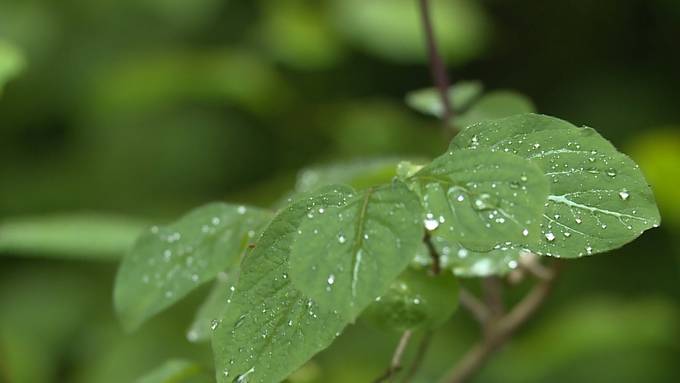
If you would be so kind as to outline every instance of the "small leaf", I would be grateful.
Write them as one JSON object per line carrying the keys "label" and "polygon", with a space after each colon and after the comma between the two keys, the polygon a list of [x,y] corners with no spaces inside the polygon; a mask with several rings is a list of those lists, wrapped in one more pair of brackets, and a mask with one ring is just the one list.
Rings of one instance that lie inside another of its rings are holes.
{"label": "small leaf", "polygon": [[213,287],[209,295],[199,308],[191,325],[187,332],[187,339],[191,342],[201,342],[210,340],[211,328],[215,321],[222,317],[223,312],[231,301],[235,290],[236,270],[232,270],[229,274],[222,272],[218,274]]}
{"label": "small leaf", "polygon": [[395,158],[375,158],[333,163],[324,165],[319,165],[306,168],[301,171],[298,176],[295,188],[297,192],[305,192],[313,190],[323,186],[335,184],[346,184],[359,189],[366,188],[389,182],[396,175],[397,165],[403,160]]}
{"label": "small leaf", "polygon": [[210,376],[206,374],[202,367],[195,363],[190,361],[177,359],[167,361],[156,369],[141,378],[137,379],[137,383],[206,383],[211,382]]}
{"label": "small leaf", "polygon": [[318,302],[322,307],[335,310],[351,321],[379,295],[385,291],[394,279],[407,267],[422,239],[423,231],[420,219],[421,209],[418,197],[400,181],[392,184],[358,193],[348,190],[342,202],[336,205],[329,205],[310,212],[300,223],[291,248],[290,263],[291,277],[296,286]]}
{"label": "small leaf", "polygon": [[429,276],[426,271],[422,270],[407,269],[395,280],[391,284],[388,290],[373,302],[362,316],[376,324],[381,328],[386,328],[402,332],[406,330],[430,330],[435,329],[447,321],[458,307],[458,285],[456,279],[449,273],[445,273],[435,276]]}
{"label": "small leaf", "polygon": [[333,205],[341,204],[352,190],[341,186],[329,186],[312,193],[302,195],[279,213],[264,231],[256,243],[256,247],[243,260],[235,294],[225,310],[223,318],[213,324],[212,342],[218,383],[243,382],[264,383],[281,381],[320,351],[329,346],[344,328],[347,321],[337,314],[321,307],[293,285],[289,272],[290,249],[297,232],[297,228],[310,212]]}
{"label": "small leaf", "polygon": [[269,213],[261,209],[218,203],[214,203],[193,210],[175,223],[162,227],[154,226],[140,236],[132,249],[124,258],[117,274],[114,291],[114,304],[121,320],[128,331],[137,328],[142,322],[176,302],[202,284],[212,279],[220,272],[237,266],[241,255],[249,241],[269,217]]}
{"label": "small leaf", "polygon": [[452,151],[467,148],[485,148],[496,153],[510,152],[530,160],[541,168],[550,186],[550,193],[544,203],[546,207],[541,226],[541,239],[529,248],[539,254],[559,256],[572,258],[611,250],[630,242],[647,229],[658,226],[660,219],[653,194],[637,165],[591,128],[580,128],[559,119],[542,115],[526,114],[474,124],[462,132],[450,143]]}
{"label": "small leaf", "polygon": [[96,214],[65,214],[61,215],[18,217],[4,219],[0,226],[0,253],[4,254],[91,260],[117,260],[130,247],[141,230],[146,226],[141,220],[124,217]]}
{"label": "small leaf", "polygon": [[500,90],[488,93],[472,104],[468,110],[458,116],[454,116],[454,121],[457,126],[464,127],[480,122],[525,113],[530,113],[535,111],[535,107],[529,98],[517,92]]}
{"label": "small leaf", "polygon": [[[431,87],[409,92],[406,96],[406,103],[412,108],[422,113],[434,116],[438,118],[442,118],[444,113],[441,98],[437,88]],[[448,95],[455,112],[460,113],[464,111],[481,95],[483,88],[481,82],[475,81],[461,81],[448,88]]]}
{"label": "small leaf", "polygon": [[543,210],[543,205],[548,193],[549,185],[538,167],[529,161],[513,154],[496,152],[485,150],[452,150],[436,159],[413,176],[412,180],[422,196],[425,213],[423,218],[425,227],[437,236],[477,251],[486,251],[507,242],[515,241],[521,243],[537,238],[538,227]]}

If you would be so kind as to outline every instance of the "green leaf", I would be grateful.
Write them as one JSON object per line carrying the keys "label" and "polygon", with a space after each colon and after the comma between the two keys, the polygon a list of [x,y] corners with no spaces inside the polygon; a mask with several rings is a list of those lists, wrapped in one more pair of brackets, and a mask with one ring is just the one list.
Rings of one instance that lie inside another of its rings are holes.
{"label": "green leaf", "polygon": [[194,362],[178,359],[168,360],[168,361],[143,377],[137,380],[137,383],[205,383],[213,381],[208,374],[206,374],[202,367]]}
{"label": "green leaf", "polygon": [[365,159],[333,163],[324,165],[319,165],[306,168],[301,171],[298,176],[295,188],[297,192],[305,192],[313,190],[323,186],[334,184],[346,184],[359,189],[366,188],[389,182],[396,176],[397,165],[403,160],[395,158],[377,158],[373,159]]}
{"label": "green leaf", "polygon": [[[440,237],[434,236],[432,241],[440,256],[440,268],[452,270],[455,275],[461,277],[484,277],[492,275],[505,275],[518,267],[520,263],[520,259],[526,251],[518,247],[506,246],[500,246],[499,248],[481,252],[468,249],[462,246],[458,243],[452,243]],[[421,254],[415,261],[422,266],[429,267],[432,261],[430,256],[424,257]]]}
{"label": "green leaf", "polygon": [[190,327],[187,332],[187,339],[191,342],[201,342],[210,340],[211,328],[222,315],[233,295],[235,288],[236,270],[232,270],[229,274],[222,272],[218,274],[212,290],[204,302],[200,306]]}
{"label": "green leaf", "polygon": [[529,98],[517,92],[500,90],[488,93],[472,104],[470,108],[463,113],[454,117],[454,121],[457,126],[464,127],[483,121],[496,119],[511,116],[517,114],[530,113],[535,111],[535,107]]}
{"label": "green leaf", "polygon": [[1,96],[5,84],[10,80],[18,75],[22,71],[25,66],[25,59],[22,53],[18,48],[6,41],[0,39],[0,94]]}
{"label": "green leaf", "polygon": [[[409,92],[406,96],[406,103],[412,108],[422,113],[434,116],[438,118],[443,118],[443,108],[438,89],[431,87]],[[483,85],[478,81],[461,81],[448,88],[448,93],[454,112],[460,113],[467,109],[481,94],[483,90]]]}
{"label": "green leaf", "polygon": [[343,203],[351,189],[341,186],[329,186],[312,193],[302,195],[279,213],[264,231],[253,250],[243,260],[236,291],[221,320],[215,323],[212,341],[218,382],[230,383],[237,381],[253,383],[276,382],[281,381],[317,353],[330,345],[348,322],[339,315],[322,307],[294,286],[289,275],[289,264],[290,250],[301,222],[311,213],[330,206]]}
{"label": "green leaf", "polygon": [[425,213],[423,218],[426,227],[432,234],[477,251],[486,251],[507,242],[515,241],[520,243],[535,240],[538,234],[538,227],[549,188],[548,183],[538,167],[529,161],[513,154],[497,152],[483,150],[452,150],[436,159],[413,176],[412,180],[422,197]]}
{"label": "green leaf", "polygon": [[218,203],[213,203],[193,210],[179,220],[167,226],[155,226],[143,233],[123,260],[117,274],[114,291],[114,301],[115,307],[124,326],[129,330],[137,328],[142,322],[176,302],[202,284],[212,279],[220,272],[236,267],[248,242],[269,217],[269,213],[261,209]]}
{"label": "green leaf", "polygon": [[542,115],[526,114],[472,125],[462,132],[452,141],[451,150],[466,148],[487,148],[495,153],[510,152],[528,159],[540,167],[550,186],[550,193],[545,202],[546,207],[541,226],[541,238],[529,248],[539,254],[567,257],[572,258],[611,250],[631,241],[647,229],[658,226],[660,219],[653,194],[637,165],[591,128],[579,128],[563,120]]}
{"label": "green leaf", "polygon": [[391,283],[409,264],[422,240],[421,207],[417,196],[400,181],[385,186],[369,189],[359,193],[352,191],[345,192],[343,201],[336,205],[329,205],[310,212],[300,223],[291,245],[290,264],[291,277],[295,285],[326,308],[336,310],[351,321],[379,295],[385,291]]}
{"label": "green leaf", "polygon": [[368,307],[362,318],[365,317],[382,328],[387,328],[402,332],[406,330],[430,330],[439,327],[449,319],[458,306],[458,285],[456,279],[449,273],[445,273],[435,276],[429,276],[425,270],[415,270],[409,268],[393,281],[386,293],[382,295]]}
{"label": "green leaf", "polygon": [[145,226],[140,220],[124,217],[96,214],[65,214],[61,215],[9,218],[0,223],[0,253],[5,254],[92,260],[117,260],[133,244],[136,237]]}

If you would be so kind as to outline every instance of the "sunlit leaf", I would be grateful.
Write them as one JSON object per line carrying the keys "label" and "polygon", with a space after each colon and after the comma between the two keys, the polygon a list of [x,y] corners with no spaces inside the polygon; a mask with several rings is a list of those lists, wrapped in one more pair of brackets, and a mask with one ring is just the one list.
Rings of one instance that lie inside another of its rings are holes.
{"label": "sunlit leaf", "polygon": [[218,382],[227,383],[238,381],[256,383],[277,382],[282,380],[310,359],[313,355],[327,347],[343,329],[348,322],[339,315],[321,307],[317,303],[294,286],[289,275],[289,264],[290,250],[300,224],[310,213],[329,206],[343,203],[351,189],[338,186],[331,186],[310,194],[303,195],[279,213],[264,231],[256,243],[256,247],[244,259],[235,293],[224,312],[224,316],[214,324],[212,340]]}
{"label": "sunlit leaf", "polygon": [[530,160],[541,168],[545,178],[549,181],[550,193],[544,202],[546,206],[541,227],[541,239],[529,248],[540,254],[568,257],[577,257],[611,250],[631,241],[645,230],[658,225],[660,220],[653,194],[637,165],[591,128],[580,128],[556,118],[540,115],[526,114],[474,124],[462,132],[451,142],[451,150],[484,148],[495,153],[510,152]]}
{"label": "sunlit leaf", "polygon": [[25,59],[21,51],[15,46],[4,40],[0,40],[0,94],[1,96],[5,84],[20,73],[23,69],[25,65]]}
{"label": "sunlit leaf", "polygon": [[481,150],[452,150],[437,158],[411,178],[422,196],[425,210],[423,218],[426,227],[432,234],[474,250],[485,251],[512,241],[522,243],[534,241],[538,236],[538,227],[549,187],[548,183],[539,168],[529,161],[516,155],[480,149]]}
{"label": "sunlit leaf", "polygon": [[127,329],[135,329],[145,320],[176,302],[194,289],[213,278],[220,272],[237,266],[248,242],[252,240],[257,230],[265,223],[269,216],[268,212],[256,208],[218,203],[214,203],[195,209],[169,226],[155,226],[142,234],[122,262],[116,278],[114,293],[114,304],[121,320]]}
{"label": "sunlit leaf", "polygon": [[352,320],[369,304],[389,287],[392,281],[407,267],[422,239],[421,207],[417,196],[402,183],[399,182],[361,192],[348,191],[340,204],[319,207],[316,211],[311,211],[300,223],[294,236],[291,248],[290,263],[291,278],[296,286],[318,302],[321,307],[337,310],[340,314]]}

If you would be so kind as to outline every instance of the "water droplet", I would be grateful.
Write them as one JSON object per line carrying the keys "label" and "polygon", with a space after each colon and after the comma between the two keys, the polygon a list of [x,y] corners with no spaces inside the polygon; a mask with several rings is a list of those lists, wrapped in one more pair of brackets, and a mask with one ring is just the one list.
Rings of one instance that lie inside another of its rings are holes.
{"label": "water droplet", "polygon": [[332,274],[331,273],[327,279],[328,286],[329,285],[333,285],[335,281],[335,276]]}
{"label": "water droplet", "polygon": [[583,221],[579,218],[576,218],[575,221],[577,224],[581,224],[582,222]]}
{"label": "water droplet", "polygon": [[430,231],[437,229],[439,225],[439,221],[435,219],[432,215],[433,214],[428,213],[426,219],[423,221],[426,229]]}
{"label": "water droplet", "polygon": [[527,236],[529,235],[529,230],[525,228],[522,232],[522,235],[526,237]]}
{"label": "water droplet", "polygon": [[569,232],[564,232],[563,235],[568,238],[569,237],[571,236],[571,233]]}
{"label": "water droplet", "polygon": [[617,173],[616,169],[610,168],[606,170],[606,174],[610,177],[616,177]]}
{"label": "water droplet", "polygon": [[238,214],[242,215],[246,213],[247,210],[245,206],[239,206],[237,209]]}
{"label": "water droplet", "polygon": [[234,329],[236,329],[240,327],[244,322],[246,318],[246,315],[241,315],[238,320],[234,323]]}
{"label": "water droplet", "polygon": [[555,240],[556,237],[555,236],[552,232],[548,232],[545,234],[545,238],[549,241],[551,242]]}
{"label": "water droplet", "polygon": [[587,254],[590,255],[592,254],[592,250],[593,250],[591,246],[587,246],[589,247],[585,247],[587,248],[585,249]]}
{"label": "water droplet", "polygon": [[465,199],[464,195],[460,194],[462,195],[460,195],[455,199],[459,202],[460,202],[464,201],[464,197]]}
{"label": "water droplet", "polygon": [[508,262],[508,267],[512,269],[516,269],[518,266],[518,262],[514,260],[512,260]]}
{"label": "water droplet", "polygon": [[618,193],[619,197],[623,200],[627,200],[630,196],[630,194],[625,190],[622,191]]}
{"label": "water droplet", "polygon": [[324,208],[319,208],[318,210],[319,214],[323,214],[325,212]]}
{"label": "water droplet", "polygon": [[486,193],[484,193],[475,198],[473,206],[476,210],[481,210],[490,209],[495,207],[495,202],[492,197],[492,196]]}
{"label": "water droplet", "polygon": [[469,252],[467,249],[462,248],[460,249],[459,249],[458,253],[457,253],[460,258],[464,258],[468,256]]}
{"label": "water droplet", "polygon": [[346,238],[343,234],[339,234],[338,237],[338,241],[340,244],[344,244],[346,242]]}
{"label": "water droplet", "polygon": [[221,321],[214,319],[210,321],[210,329],[214,331],[215,330],[217,329]]}
{"label": "water droplet", "polygon": [[247,383],[248,381],[248,375],[255,371],[255,368],[253,367],[244,373],[235,377],[235,379],[231,382],[236,383]]}

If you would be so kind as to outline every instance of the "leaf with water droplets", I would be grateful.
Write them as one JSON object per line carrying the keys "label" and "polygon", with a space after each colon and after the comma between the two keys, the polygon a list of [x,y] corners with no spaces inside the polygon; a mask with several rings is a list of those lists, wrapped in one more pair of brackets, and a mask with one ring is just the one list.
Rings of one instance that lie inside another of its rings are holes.
{"label": "leaf with water droplets", "polygon": [[215,323],[212,339],[218,383],[230,383],[241,377],[246,377],[249,383],[279,382],[283,380],[318,352],[329,346],[348,322],[333,311],[320,306],[293,284],[289,275],[289,260],[291,249],[301,222],[311,214],[319,214],[319,209],[325,209],[343,204],[352,190],[342,186],[329,186],[312,193],[300,195],[288,206],[282,209],[257,240],[255,248],[244,258],[235,293],[219,321]]}
{"label": "leaf with water droplets", "polygon": [[401,182],[394,183],[360,192],[349,191],[341,204],[310,212],[298,227],[291,250],[290,268],[293,282],[323,307],[338,311],[351,321],[379,295],[387,289],[392,281],[407,267],[422,239],[421,207],[417,196]]}
{"label": "leaf with water droplets", "polygon": [[217,319],[221,318],[223,312],[231,301],[235,288],[237,269],[233,269],[228,273],[220,272],[217,276],[211,291],[196,313],[193,321],[186,334],[187,339],[191,342],[198,342],[209,341],[211,334],[211,328]]}
{"label": "leaf with water droplets", "polygon": [[493,152],[486,150],[453,150],[437,158],[411,178],[420,194],[425,211],[423,221],[426,228],[434,235],[477,251],[491,250],[497,245],[512,241],[521,243],[534,241],[538,234],[538,228],[549,186],[539,168],[529,161],[513,154]]}
{"label": "leaf with water droplets", "polygon": [[205,383],[210,382],[210,375],[198,364],[191,361],[179,359],[173,359],[167,361],[159,367],[140,378],[135,382],[140,383]]}
{"label": "leaf with water droplets", "polygon": [[452,270],[455,275],[461,277],[484,277],[492,275],[504,275],[519,267],[521,258],[526,252],[519,248],[503,244],[491,250],[481,252],[468,249],[457,243],[452,243],[440,237],[435,236],[432,240],[433,244],[440,255],[440,268]]}
{"label": "leaf with water droplets", "polygon": [[361,189],[389,182],[396,175],[397,167],[402,159],[390,158],[374,158],[332,163],[324,165],[319,165],[306,168],[301,171],[298,176],[295,189],[298,192],[308,192],[320,187],[335,184],[346,184]]}
{"label": "leaf with water droplets", "polygon": [[444,273],[434,276],[430,275],[428,270],[408,268],[395,280],[391,283],[389,289],[370,305],[362,316],[382,329],[389,329],[402,332],[406,330],[433,330],[445,323],[451,316],[458,306],[458,284],[456,278],[449,273]]}
{"label": "leaf with water droplets", "polygon": [[591,128],[579,128],[563,120],[543,115],[527,114],[472,125],[458,135],[452,142],[450,150],[460,150],[466,148],[484,148],[497,152],[510,152],[530,160],[539,166],[550,185],[550,193],[544,203],[546,207],[543,217],[540,240],[530,246],[531,250],[540,254],[567,257],[576,257],[607,251],[621,246],[633,240],[645,230],[659,225],[660,219],[653,194],[637,165]]}
{"label": "leaf with water droplets", "polygon": [[167,226],[154,226],[140,236],[131,250],[126,254],[117,273],[114,291],[114,302],[116,310],[124,326],[130,330],[137,328],[142,322],[173,304],[202,284],[213,279],[220,272],[236,267],[245,248],[256,232],[271,217],[269,212],[256,208],[219,203],[213,203],[193,210],[177,221]]}

